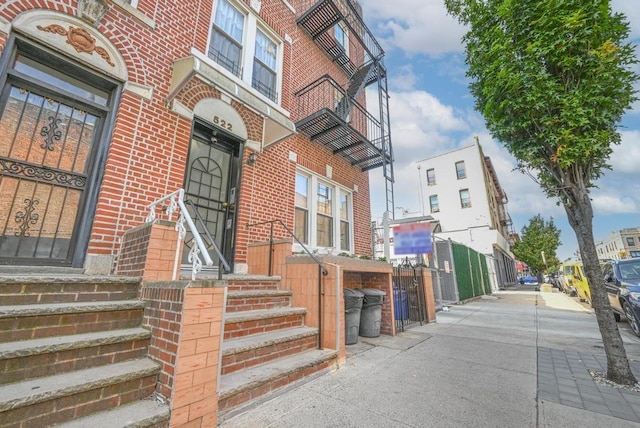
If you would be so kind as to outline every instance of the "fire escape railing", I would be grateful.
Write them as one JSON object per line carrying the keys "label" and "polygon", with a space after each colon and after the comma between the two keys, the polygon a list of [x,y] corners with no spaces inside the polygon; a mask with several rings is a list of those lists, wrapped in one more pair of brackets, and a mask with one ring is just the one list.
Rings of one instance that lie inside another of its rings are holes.
{"label": "fire escape railing", "polygon": [[[387,73],[382,61],[385,52],[363,21],[361,7],[356,0],[301,0],[296,3],[296,8],[299,13],[296,21],[346,74],[349,80],[342,88],[325,75],[298,92],[298,120],[296,128],[313,140],[323,144],[364,170],[382,167],[386,185],[387,212],[394,213],[393,181],[393,151],[391,142],[387,83],[386,78]],[[355,100],[364,100],[364,91],[370,84],[377,84],[379,119],[375,119]],[[339,40],[338,33],[343,34],[346,40]]]}
{"label": "fire escape railing", "polygon": [[297,93],[298,101],[298,117],[304,118],[296,124],[297,129],[305,134],[315,141],[321,144],[350,161],[352,165],[360,167],[363,171],[382,166],[382,162],[391,162],[392,158],[388,136],[383,134],[382,126],[378,120],[353,98],[329,76],[325,75]]}

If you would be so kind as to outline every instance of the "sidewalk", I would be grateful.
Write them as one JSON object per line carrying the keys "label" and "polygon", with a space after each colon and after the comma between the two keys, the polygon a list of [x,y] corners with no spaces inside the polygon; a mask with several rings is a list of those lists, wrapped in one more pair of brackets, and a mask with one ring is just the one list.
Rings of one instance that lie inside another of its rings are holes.
{"label": "sidewalk", "polygon": [[[349,359],[342,367],[262,403],[222,423],[224,428],[269,427],[601,427],[640,427],[640,393],[594,383],[588,370],[604,371],[606,361],[594,314],[582,304],[563,294],[526,291],[503,291],[468,304],[450,307],[450,311],[437,313],[437,323],[413,328],[394,337],[360,338],[358,344],[348,346]],[[620,328],[636,377],[640,379],[640,341],[623,321]]]}

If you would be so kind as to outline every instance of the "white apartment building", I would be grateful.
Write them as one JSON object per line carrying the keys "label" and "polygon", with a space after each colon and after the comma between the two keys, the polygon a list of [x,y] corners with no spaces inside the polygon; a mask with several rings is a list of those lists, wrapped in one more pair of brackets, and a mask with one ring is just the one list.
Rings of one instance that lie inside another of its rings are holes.
{"label": "white apartment building", "polygon": [[640,228],[626,228],[617,231],[611,232],[604,241],[596,242],[596,248],[599,259],[613,259],[617,260],[627,258],[640,257]]}
{"label": "white apartment building", "polygon": [[484,155],[480,144],[476,136],[474,144],[469,146],[431,157],[418,162],[421,180],[420,186],[426,214],[430,215],[439,222],[441,232],[437,233],[438,238],[449,239],[470,247],[494,260],[494,266],[488,266],[494,273],[495,288],[515,283],[517,278],[514,255],[510,252],[509,232],[512,222],[506,208],[507,196],[501,186],[490,158]]}

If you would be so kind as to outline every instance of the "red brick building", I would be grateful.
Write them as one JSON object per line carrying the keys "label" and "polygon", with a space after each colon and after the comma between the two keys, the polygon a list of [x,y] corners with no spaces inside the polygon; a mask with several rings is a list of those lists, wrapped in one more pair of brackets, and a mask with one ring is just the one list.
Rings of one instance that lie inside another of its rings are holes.
{"label": "red brick building", "polygon": [[[0,324],[0,341],[8,351],[0,355],[4,370],[0,379],[0,419],[6,427],[41,426],[78,419],[80,426],[92,426],[96,420],[122,427],[133,412],[139,419],[136,426],[211,427],[237,406],[322,370],[329,370],[346,361],[344,288],[377,288],[385,293],[379,330],[384,334],[396,334],[390,264],[337,255],[372,255],[369,170],[385,175],[387,210],[393,212],[392,157],[383,51],[363,22],[357,0],[2,0],[0,10],[0,300],[11,307]],[[226,261],[234,274],[218,280],[177,280],[179,267],[196,273],[210,254],[212,269]],[[305,248],[326,258],[290,257]],[[51,390],[29,387],[34,378]],[[218,246],[196,246],[198,238]],[[45,271],[45,278],[21,274]]]}
{"label": "red brick building", "polygon": [[[145,222],[149,204],[183,187],[186,198],[193,202],[235,273],[248,272],[248,244],[268,239],[269,227],[248,225],[280,219],[308,246],[322,253],[371,255],[369,170],[375,168],[387,178],[387,197],[392,205],[392,155],[387,114],[386,73],[381,63],[383,52],[362,21],[356,1],[217,0],[213,1],[97,0],[41,2],[9,0],[0,4],[0,83],[3,89],[0,101],[0,264],[84,267],[88,273],[113,273],[123,233]],[[365,110],[365,87],[374,88],[379,114],[376,118]],[[283,227],[274,227],[275,238],[291,239]]]}

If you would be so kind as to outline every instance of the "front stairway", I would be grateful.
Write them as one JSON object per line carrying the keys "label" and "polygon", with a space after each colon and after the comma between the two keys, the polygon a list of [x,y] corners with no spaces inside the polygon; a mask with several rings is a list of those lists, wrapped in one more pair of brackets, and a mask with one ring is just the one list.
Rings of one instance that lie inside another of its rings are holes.
{"label": "front stairway", "polygon": [[304,326],[307,309],[292,307],[292,292],[279,289],[280,277],[229,280],[226,307],[219,398],[219,422],[262,399],[266,398],[276,390],[300,381],[304,378],[334,368],[337,363],[337,350],[318,350],[318,329]]}
{"label": "front stairway", "polygon": [[56,426],[69,427],[164,427],[169,425],[169,408],[152,399],[160,366],[147,358],[150,332],[141,327],[144,304],[138,298],[139,278],[95,277],[80,275],[46,275],[18,276],[14,274],[0,276],[0,428],[19,428]]}

